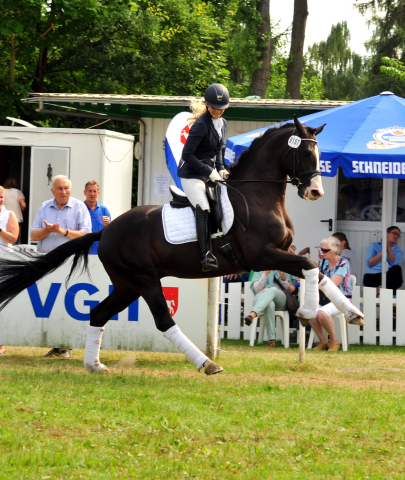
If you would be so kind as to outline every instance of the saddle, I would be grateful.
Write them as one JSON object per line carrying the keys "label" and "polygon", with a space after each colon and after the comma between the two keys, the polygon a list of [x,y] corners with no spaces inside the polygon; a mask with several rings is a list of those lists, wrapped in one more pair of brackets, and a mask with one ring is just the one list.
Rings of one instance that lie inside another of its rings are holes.
{"label": "saddle", "polygon": [[[223,212],[221,200],[221,191],[219,183],[211,185],[207,184],[206,189],[207,198],[209,203],[211,212],[210,217],[211,229],[211,233],[216,233],[222,230],[221,225],[223,218]],[[171,185],[169,187],[172,197],[169,205],[173,208],[182,208],[191,207],[195,214],[195,208],[191,204],[185,194],[176,186]]]}

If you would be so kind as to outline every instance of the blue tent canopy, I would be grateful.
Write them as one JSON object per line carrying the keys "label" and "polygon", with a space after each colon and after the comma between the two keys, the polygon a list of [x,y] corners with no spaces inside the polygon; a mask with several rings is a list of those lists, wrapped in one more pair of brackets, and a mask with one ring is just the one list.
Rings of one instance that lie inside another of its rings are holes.
{"label": "blue tent canopy", "polygon": [[[405,100],[389,92],[384,92],[379,95],[338,107],[302,117],[298,120],[309,126],[316,127],[326,123],[325,129],[317,136],[321,153],[321,171],[323,176],[336,176],[338,166],[342,167],[345,177],[352,177],[405,178]],[[228,164],[236,161],[242,151],[248,148],[254,139],[263,134],[269,127],[264,128],[229,138],[226,145],[225,158]]]}

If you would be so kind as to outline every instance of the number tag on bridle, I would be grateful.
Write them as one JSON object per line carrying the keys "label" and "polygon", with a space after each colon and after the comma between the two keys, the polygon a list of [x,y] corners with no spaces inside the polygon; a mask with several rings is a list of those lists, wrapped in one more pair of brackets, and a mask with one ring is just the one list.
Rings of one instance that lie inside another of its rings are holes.
{"label": "number tag on bridle", "polygon": [[293,135],[288,139],[288,146],[295,149],[299,147],[301,143],[301,138],[297,136]]}

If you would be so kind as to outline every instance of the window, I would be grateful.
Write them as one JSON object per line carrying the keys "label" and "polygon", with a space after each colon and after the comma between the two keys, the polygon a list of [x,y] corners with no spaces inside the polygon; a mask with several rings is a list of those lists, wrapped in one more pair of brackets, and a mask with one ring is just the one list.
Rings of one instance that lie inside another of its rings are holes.
{"label": "window", "polygon": [[[337,220],[364,221],[381,221],[382,197],[383,180],[379,178],[346,178],[343,173],[339,167],[338,176],[338,207]],[[403,198],[402,202],[403,206],[402,210],[405,222],[405,182],[403,188]],[[398,189],[398,196],[400,193],[400,189]]]}

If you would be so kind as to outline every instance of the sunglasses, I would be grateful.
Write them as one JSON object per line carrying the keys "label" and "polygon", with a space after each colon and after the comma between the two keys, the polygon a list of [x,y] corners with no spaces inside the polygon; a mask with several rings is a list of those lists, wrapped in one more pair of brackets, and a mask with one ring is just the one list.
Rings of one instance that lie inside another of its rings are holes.
{"label": "sunglasses", "polygon": [[399,238],[400,238],[400,234],[401,233],[392,231],[389,233],[391,233]]}
{"label": "sunglasses", "polygon": [[327,249],[321,248],[319,249],[323,252],[321,253],[329,253],[327,252],[331,251],[331,249]]}

